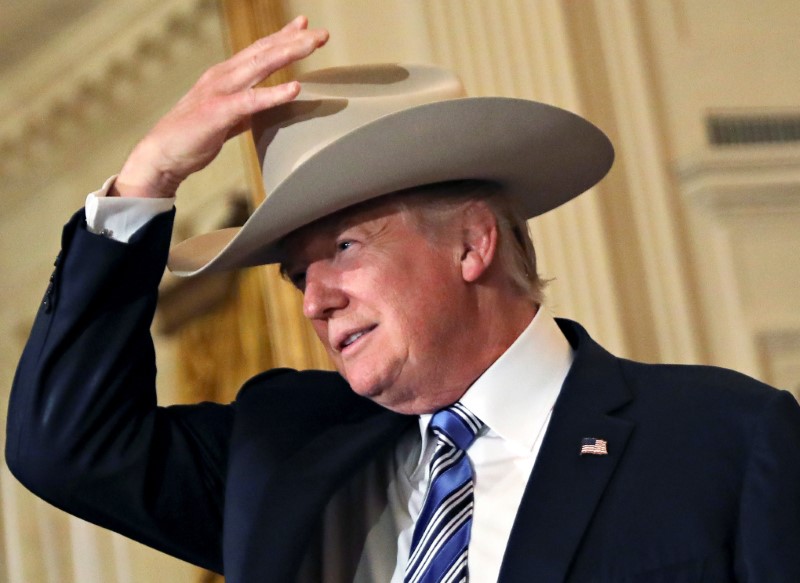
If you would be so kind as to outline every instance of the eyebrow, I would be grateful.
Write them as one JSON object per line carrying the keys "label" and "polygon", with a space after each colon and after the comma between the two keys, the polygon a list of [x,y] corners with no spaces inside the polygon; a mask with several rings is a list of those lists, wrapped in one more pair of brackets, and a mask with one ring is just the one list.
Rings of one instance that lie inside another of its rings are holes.
{"label": "eyebrow", "polygon": [[[357,217],[370,210],[367,201],[361,209],[355,208],[344,209],[326,217],[321,218],[290,233],[283,237],[278,243],[278,245],[284,255],[288,255],[287,244],[300,231],[308,229],[312,229],[318,234],[323,234],[326,230],[330,233],[337,234],[351,228],[355,225],[375,220],[376,218],[358,220]],[[291,283],[290,272],[296,268],[289,259],[279,262],[279,271],[282,278],[283,278]]]}

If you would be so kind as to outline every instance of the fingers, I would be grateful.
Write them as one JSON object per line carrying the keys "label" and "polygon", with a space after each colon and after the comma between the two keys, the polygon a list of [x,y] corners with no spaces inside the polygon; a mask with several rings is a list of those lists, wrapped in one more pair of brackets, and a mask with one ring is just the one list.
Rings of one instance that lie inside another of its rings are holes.
{"label": "fingers", "polygon": [[254,53],[246,63],[232,71],[229,78],[234,86],[251,87],[259,83],[274,72],[308,56],[327,41],[327,32],[318,30],[311,31],[303,30],[296,33],[290,38],[264,50]]}
{"label": "fingers", "polygon": [[308,29],[308,19],[300,15],[279,31],[252,44],[228,60],[209,69],[192,88],[153,128],[131,153],[120,174],[119,184],[131,186],[130,192],[137,196],[172,196],[180,183],[190,174],[206,166],[218,153],[227,139],[248,128],[253,114],[288,102],[296,98],[300,90],[300,84],[295,81],[272,87],[255,87],[263,80],[276,71],[311,54],[328,41],[328,32],[323,29]]}
{"label": "fingers", "polygon": [[[272,87],[254,88],[231,95],[229,105],[231,109],[231,118],[239,120],[249,117],[258,112],[287,103],[296,98],[300,90],[300,85],[296,80],[291,82]],[[242,131],[247,127],[236,128]]]}
{"label": "fingers", "polygon": [[266,88],[253,88],[247,91],[238,93],[229,98],[229,117],[238,121],[228,129],[225,137],[226,141],[250,129],[252,115],[261,111],[287,103],[295,99],[299,93],[301,87],[297,81]]}
{"label": "fingers", "polygon": [[218,76],[216,80],[225,92],[231,92],[255,86],[276,71],[309,55],[328,41],[328,31],[324,29],[307,29],[307,20],[301,16],[273,35],[260,39],[238,53],[214,70]]}
{"label": "fingers", "polygon": [[298,16],[284,26],[281,30],[302,29],[307,28],[308,24],[308,20],[306,16],[302,15],[298,15]]}

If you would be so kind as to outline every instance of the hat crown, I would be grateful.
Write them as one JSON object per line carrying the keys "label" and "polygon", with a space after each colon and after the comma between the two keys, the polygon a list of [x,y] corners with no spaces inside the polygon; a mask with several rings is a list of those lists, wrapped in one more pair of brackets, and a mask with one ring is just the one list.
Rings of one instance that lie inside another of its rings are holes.
{"label": "hat crown", "polygon": [[330,68],[312,72],[300,77],[302,91],[294,101],[258,114],[254,117],[252,126],[266,191],[268,196],[304,162],[346,134],[384,116],[416,106],[465,96],[463,85],[456,75],[442,68],[426,65],[376,64]]}

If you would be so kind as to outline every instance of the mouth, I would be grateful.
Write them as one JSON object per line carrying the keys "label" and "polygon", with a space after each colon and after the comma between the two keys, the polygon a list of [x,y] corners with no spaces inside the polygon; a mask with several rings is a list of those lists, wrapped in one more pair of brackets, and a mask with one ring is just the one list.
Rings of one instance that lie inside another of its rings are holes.
{"label": "mouth", "polygon": [[336,346],[337,350],[341,353],[356,344],[368,334],[376,328],[377,324],[356,330],[345,334],[337,343]]}

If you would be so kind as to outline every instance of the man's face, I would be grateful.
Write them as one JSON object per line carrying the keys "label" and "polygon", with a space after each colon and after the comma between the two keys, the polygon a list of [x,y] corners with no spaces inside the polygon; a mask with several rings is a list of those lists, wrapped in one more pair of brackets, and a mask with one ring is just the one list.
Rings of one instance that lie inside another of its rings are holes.
{"label": "man's face", "polygon": [[357,393],[398,412],[416,413],[434,410],[459,398],[466,387],[462,373],[465,357],[459,339],[464,337],[462,324],[470,314],[469,294],[461,273],[459,228],[438,227],[436,240],[414,224],[416,214],[385,202],[316,223],[293,234],[285,243],[287,258],[283,265],[284,271],[304,294],[304,311],[339,371]]}

